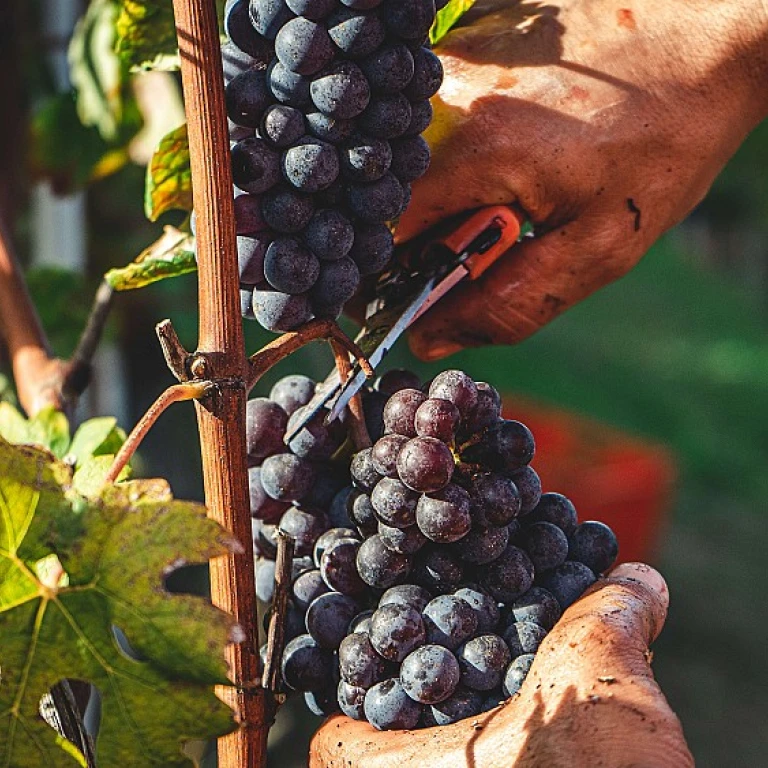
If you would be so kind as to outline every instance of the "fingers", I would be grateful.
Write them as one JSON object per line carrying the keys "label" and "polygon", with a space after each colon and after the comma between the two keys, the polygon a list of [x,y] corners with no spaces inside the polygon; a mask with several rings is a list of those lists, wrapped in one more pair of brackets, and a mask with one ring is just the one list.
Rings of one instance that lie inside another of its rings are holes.
{"label": "fingers", "polygon": [[632,230],[630,217],[622,216],[609,228],[603,221],[599,227],[584,219],[560,227],[538,238],[523,241],[515,246],[478,280],[460,285],[416,323],[409,336],[411,350],[420,358],[428,361],[440,359],[463,348],[493,344],[511,344],[523,340],[589,294],[628,271],[643,253],[644,245]]}

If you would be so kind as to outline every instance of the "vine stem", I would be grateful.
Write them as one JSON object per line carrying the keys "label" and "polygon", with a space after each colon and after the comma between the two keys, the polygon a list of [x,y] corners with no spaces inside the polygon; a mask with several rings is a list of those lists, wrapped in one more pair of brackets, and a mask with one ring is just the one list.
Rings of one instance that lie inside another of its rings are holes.
{"label": "vine stem", "polygon": [[218,687],[218,695],[234,709],[240,728],[218,741],[218,768],[263,768],[266,764],[267,711],[265,690],[260,686],[260,661],[258,651],[257,612],[245,435],[246,381],[250,368],[245,354],[240,303],[233,197],[220,44],[215,0],[173,0],[188,132],[197,239],[199,328],[193,375],[216,383],[207,396],[196,402],[206,504],[209,515],[229,531],[242,546],[242,552],[210,561],[211,598],[214,604],[231,614],[245,632],[244,641],[227,647],[226,654],[233,686]]}
{"label": "vine stem", "polygon": [[105,478],[105,484],[115,483],[123,469],[128,463],[151,428],[163,412],[173,403],[201,398],[215,385],[209,381],[176,384],[166,389],[155,401],[137,423],[116,455],[108,473]]}
{"label": "vine stem", "polygon": [[[366,425],[361,393],[357,392],[351,399],[348,407],[350,420],[350,434],[356,450],[360,451],[371,446],[372,442]],[[347,349],[335,339],[331,339],[330,344],[332,349],[337,370],[339,375],[339,379],[342,383],[348,381],[352,371]],[[373,375],[366,372],[369,377]]]}

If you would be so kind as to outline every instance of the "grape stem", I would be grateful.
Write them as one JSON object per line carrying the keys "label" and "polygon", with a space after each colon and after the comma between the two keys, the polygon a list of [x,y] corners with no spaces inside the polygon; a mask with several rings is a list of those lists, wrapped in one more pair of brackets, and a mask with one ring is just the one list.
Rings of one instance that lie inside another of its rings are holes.
{"label": "grape stem", "polygon": [[246,383],[248,392],[270,368],[302,347],[314,341],[324,339],[338,344],[352,355],[369,378],[374,375],[372,367],[358,345],[345,334],[335,321],[316,319],[305,324],[295,331],[285,333],[249,357],[250,370]]}
{"label": "grape stem", "polygon": [[185,383],[170,386],[160,395],[141,418],[131,432],[115,457],[110,469],[105,478],[105,484],[116,482],[121,472],[128,463],[151,428],[163,412],[173,403],[200,398],[207,394],[216,385],[212,382],[208,381]]}
{"label": "grape stem", "polygon": [[275,694],[279,694],[281,675],[280,668],[285,639],[285,630],[292,571],[292,563],[295,546],[295,542],[292,536],[281,530],[277,532],[277,551],[275,571],[275,593],[272,613],[268,629],[267,649],[262,682],[263,687]]}
{"label": "grape stem", "polygon": [[[370,447],[372,442],[366,426],[361,394],[359,390],[350,401],[349,405],[350,423],[350,435],[357,451]],[[336,366],[341,382],[346,382],[352,374],[352,368],[347,349],[335,339],[331,339],[330,344],[333,351]]]}

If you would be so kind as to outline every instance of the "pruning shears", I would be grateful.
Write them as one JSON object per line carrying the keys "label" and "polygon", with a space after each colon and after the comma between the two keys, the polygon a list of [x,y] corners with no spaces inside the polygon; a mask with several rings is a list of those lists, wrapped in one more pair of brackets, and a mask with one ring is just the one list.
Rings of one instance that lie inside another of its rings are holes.
{"label": "pruning shears", "polygon": [[[463,280],[476,280],[520,239],[523,220],[519,213],[506,206],[484,207],[461,219],[431,230],[396,249],[394,266],[381,275],[376,285],[374,298],[367,304],[364,326],[355,340],[372,367],[376,368],[406,329],[438,301]],[[308,406],[304,417],[286,438],[289,443],[324,408],[330,408],[326,423],[337,419],[366,381],[365,372],[356,364],[346,382],[340,382],[337,370],[331,373]]]}

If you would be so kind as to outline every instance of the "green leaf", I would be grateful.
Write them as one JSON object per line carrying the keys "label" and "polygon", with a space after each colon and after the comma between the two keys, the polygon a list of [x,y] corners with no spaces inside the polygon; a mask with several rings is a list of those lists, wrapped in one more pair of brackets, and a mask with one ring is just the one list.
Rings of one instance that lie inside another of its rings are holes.
{"label": "green leaf", "polygon": [[145,214],[151,221],[155,221],[164,213],[170,210],[177,209],[192,211],[192,186],[187,128],[185,123],[164,136],[153,155],[147,169],[145,189]]}
{"label": "green leaf", "polygon": [[72,455],[76,461],[76,466],[81,465],[86,459],[96,456],[115,455],[125,440],[125,432],[117,426],[117,420],[113,417],[101,417],[91,419],[83,423],[77,430],[67,451],[67,455]]}
{"label": "green leaf", "polygon": [[18,409],[8,402],[0,402],[0,437],[1,437],[12,443],[23,443],[28,442],[29,436],[28,422]]}
{"label": "green leaf", "polygon": [[[71,489],[71,468],[38,449],[13,446],[0,439],[0,710],[0,764],[21,768],[80,765],[38,713],[40,698],[60,679],[83,679],[97,686],[102,698],[101,726],[96,747],[99,765],[183,766],[191,764],[181,751],[183,741],[216,737],[234,729],[231,711],[215,696],[212,685],[227,682],[223,649],[235,629],[229,617],[199,597],[169,594],[164,588],[164,577],[183,562],[203,562],[232,548],[226,532],[206,516],[202,505],[171,500],[166,484],[140,481],[106,487],[100,498],[85,499]],[[119,628],[142,661],[125,656],[116,643],[113,627]],[[55,555],[64,572],[58,573]]]}
{"label": "green leaf", "polygon": [[75,30],[69,49],[70,76],[77,95],[77,111],[83,125],[95,127],[103,140],[111,144],[124,145],[133,138],[141,127],[142,120],[131,86],[128,68],[120,60],[115,51],[115,24],[117,8],[113,0],[93,0]]}
{"label": "green leaf", "polygon": [[191,234],[182,232],[174,227],[166,226],[162,236],[138,256],[136,260],[124,267],[111,270],[105,274],[105,280],[117,291],[131,290],[144,287],[154,282],[168,278],[175,277],[196,271],[196,263],[194,253],[194,239]]}
{"label": "green leaf", "polygon": [[432,26],[429,34],[431,43],[435,45],[456,25],[459,20],[474,4],[475,0],[450,0],[441,10],[437,12],[435,21]]}
{"label": "green leaf", "polygon": [[[113,455],[88,456],[77,465],[73,478],[73,487],[79,494],[91,498],[99,495],[105,484],[105,480],[115,458]],[[130,466],[125,466],[118,477],[118,482],[128,479],[131,475]]]}
{"label": "green leaf", "polygon": [[171,0],[121,0],[120,11],[116,24],[117,36],[118,36],[116,50],[122,61],[130,68],[151,69],[177,53],[177,43],[172,4]]}

